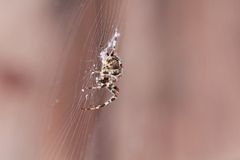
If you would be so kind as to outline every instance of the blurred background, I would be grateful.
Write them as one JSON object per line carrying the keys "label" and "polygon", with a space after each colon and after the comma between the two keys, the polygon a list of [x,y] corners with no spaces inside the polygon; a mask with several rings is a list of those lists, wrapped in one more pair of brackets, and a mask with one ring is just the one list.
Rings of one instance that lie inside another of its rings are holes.
{"label": "blurred background", "polygon": [[[0,2],[0,132],[0,160],[148,160],[240,160],[240,84],[239,63],[240,57],[239,50],[240,1],[226,0],[205,0],[199,1],[183,0],[53,0],[14,0],[6,2]],[[123,77],[119,80],[120,96],[114,103],[100,110],[94,111],[81,111],[81,107],[104,102],[109,96],[107,90],[98,92],[84,93],[80,90],[95,84],[95,78],[90,73],[101,65],[98,57],[101,50],[112,36],[116,27],[121,34],[117,50],[122,59],[124,67]]]}

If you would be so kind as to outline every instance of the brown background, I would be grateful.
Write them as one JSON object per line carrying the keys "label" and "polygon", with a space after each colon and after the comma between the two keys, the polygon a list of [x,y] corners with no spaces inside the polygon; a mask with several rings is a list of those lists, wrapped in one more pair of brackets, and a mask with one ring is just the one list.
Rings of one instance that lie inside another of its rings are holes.
{"label": "brown background", "polygon": [[239,124],[240,118],[240,87],[239,64],[240,58],[239,49],[240,2],[228,0],[216,1],[205,0],[201,1],[183,0],[172,0],[166,1],[152,0],[148,1],[140,0],[130,0],[127,7],[125,29],[122,35],[120,53],[123,58],[124,66],[124,74],[120,83],[121,95],[117,102],[112,107],[102,111],[100,128],[97,134],[99,146],[95,159],[110,160],[158,160],[162,159],[167,160],[235,160],[240,159],[240,128]]}
{"label": "brown background", "polygon": [[[240,160],[240,128],[239,124],[240,104],[240,58],[239,53],[240,1],[227,0],[85,0],[13,0],[9,1],[0,1],[0,160],[140,160]],[[107,92],[94,92],[86,99],[86,93],[80,92],[83,87],[94,85],[94,77],[90,77],[92,64],[99,64],[99,52],[111,37],[116,26],[121,34],[118,47],[118,53],[122,58],[124,66],[124,73],[118,84],[121,92],[118,100],[107,107],[95,112],[82,112],[81,107],[103,102],[108,97]]]}

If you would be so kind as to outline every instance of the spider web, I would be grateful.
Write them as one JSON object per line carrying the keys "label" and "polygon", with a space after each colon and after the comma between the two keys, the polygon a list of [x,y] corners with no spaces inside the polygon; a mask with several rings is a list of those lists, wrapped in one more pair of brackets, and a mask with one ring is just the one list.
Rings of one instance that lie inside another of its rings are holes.
{"label": "spider web", "polygon": [[66,1],[65,6],[72,6],[72,8],[64,13],[64,17],[69,18],[68,24],[64,26],[69,32],[66,40],[66,44],[61,55],[61,60],[59,63],[59,69],[55,76],[55,83],[52,87],[52,93],[48,103],[52,105],[46,113],[47,124],[46,141],[42,144],[41,159],[48,159],[55,160],[63,159],[65,160],[84,159],[87,142],[92,138],[91,134],[95,123],[97,119],[99,111],[81,111],[81,107],[87,107],[93,104],[99,104],[104,102],[104,100],[107,90],[81,92],[83,91],[81,90],[90,86],[95,86],[95,75],[90,74],[95,70],[99,70],[100,65],[99,56],[100,51],[107,45],[107,43],[111,38],[116,27],[121,32],[121,26],[123,21],[122,10],[126,4],[125,5],[122,0],[75,0],[74,2]]}

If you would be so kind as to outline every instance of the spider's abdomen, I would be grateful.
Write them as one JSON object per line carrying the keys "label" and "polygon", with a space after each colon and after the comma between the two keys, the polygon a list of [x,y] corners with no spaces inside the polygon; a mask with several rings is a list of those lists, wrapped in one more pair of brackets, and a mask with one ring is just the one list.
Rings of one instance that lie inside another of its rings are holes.
{"label": "spider's abdomen", "polygon": [[120,59],[116,56],[110,56],[105,60],[106,62],[105,63],[105,67],[108,69],[117,69],[121,68],[120,61]]}
{"label": "spider's abdomen", "polygon": [[117,70],[113,70],[112,75],[117,76],[121,74],[122,73],[122,69],[115,69]]}

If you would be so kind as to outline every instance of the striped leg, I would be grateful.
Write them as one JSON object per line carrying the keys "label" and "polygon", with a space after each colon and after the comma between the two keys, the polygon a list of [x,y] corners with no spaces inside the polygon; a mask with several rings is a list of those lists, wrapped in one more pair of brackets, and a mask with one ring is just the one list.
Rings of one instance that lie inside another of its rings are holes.
{"label": "striped leg", "polygon": [[104,107],[108,105],[117,99],[119,92],[119,91],[118,87],[112,84],[108,85],[109,92],[110,91],[113,95],[109,100],[102,104],[101,105],[91,106],[88,108],[82,108],[82,110],[97,110]]}
{"label": "striped leg", "polygon": [[[99,89],[103,88],[107,86],[106,84],[103,84],[98,86],[92,87],[87,87],[86,89],[90,90]],[[82,89],[82,92],[85,92],[85,89]]]}
{"label": "striped leg", "polygon": [[100,74],[102,72],[100,71],[93,71],[92,70],[91,75],[97,74]]}
{"label": "striped leg", "polygon": [[113,84],[109,84],[108,87],[107,87],[110,92],[114,95],[118,96],[119,92],[119,88],[115,85]]}

